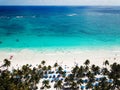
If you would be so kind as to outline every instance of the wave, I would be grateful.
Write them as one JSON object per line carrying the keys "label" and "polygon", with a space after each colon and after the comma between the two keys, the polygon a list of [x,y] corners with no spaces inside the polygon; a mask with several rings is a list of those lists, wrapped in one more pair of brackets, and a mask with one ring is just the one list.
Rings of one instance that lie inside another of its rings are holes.
{"label": "wave", "polygon": [[76,16],[78,14],[74,13],[73,14],[69,14],[66,16]]}
{"label": "wave", "polygon": [[16,18],[36,18],[36,16],[34,15],[32,16],[16,16]]}
{"label": "wave", "polygon": [[23,18],[25,16],[16,16],[16,18]]}

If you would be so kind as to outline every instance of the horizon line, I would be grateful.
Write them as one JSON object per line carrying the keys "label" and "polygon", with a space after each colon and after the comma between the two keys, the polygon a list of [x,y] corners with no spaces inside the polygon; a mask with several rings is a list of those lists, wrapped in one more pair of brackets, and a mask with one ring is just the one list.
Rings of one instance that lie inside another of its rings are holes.
{"label": "horizon line", "polygon": [[103,7],[112,6],[120,7],[120,5],[0,5],[1,6],[99,6]]}

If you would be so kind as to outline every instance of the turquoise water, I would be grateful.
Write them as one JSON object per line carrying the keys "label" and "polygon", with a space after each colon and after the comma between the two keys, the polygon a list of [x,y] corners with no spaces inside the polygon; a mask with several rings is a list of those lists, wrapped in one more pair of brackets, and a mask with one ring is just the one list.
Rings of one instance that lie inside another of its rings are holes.
{"label": "turquoise water", "polygon": [[61,6],[63,7],[57,6],[58,7],[52,6],[0,6],[0,48],[56,48],[63,47],[63,48],[67,47],[71,48],[72,47],[87,48],[91,47],[93,48],[97,47],[98,48],[105,47],[109,47],[120,46],[120,7],[85,7],[87,6],[81,7],[69,7]]}

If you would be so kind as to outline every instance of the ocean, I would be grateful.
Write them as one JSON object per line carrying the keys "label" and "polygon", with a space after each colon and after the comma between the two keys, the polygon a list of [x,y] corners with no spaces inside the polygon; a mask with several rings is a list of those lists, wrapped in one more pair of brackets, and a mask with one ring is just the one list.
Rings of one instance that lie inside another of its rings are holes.
{"label": "ocean", "polygon": [[0,6],[0,48],[12,48],[14,49],[19,48],[17,49],[32,48],[74,48],[72,47],[83,48],[104,48],[119,47],[120,45],[120,7],[116,7],[114,6],[110,7],[90,6]]}

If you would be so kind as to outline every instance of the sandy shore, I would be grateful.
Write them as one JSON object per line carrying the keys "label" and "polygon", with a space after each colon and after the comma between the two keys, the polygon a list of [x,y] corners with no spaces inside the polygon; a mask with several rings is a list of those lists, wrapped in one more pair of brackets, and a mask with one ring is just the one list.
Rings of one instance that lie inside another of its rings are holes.
{"label": "sandy shore", "polygon": [[[32,64],[32,66],[37,66],[35,65],[41,64],[39,63],[43,60],[45,60],[47,65],[52,65],[57,62],[60,65],[62,65],[63,69],[66,65],[70,68],[66,68],[69,69],[76,64],[81,65],[85,62],[86,59],[89,59],[91,64],[99,65],[101,67],[103,66],[103,62],[106,60],[109,60],[110,64],[111,63],[115,62],[120,63],[120,51],[118,50],[105,50],[101,49],[97,50],[76,50],[78,49],[74,50],[54,50],[50,51],[52,50],[44,51],[43,49],[43,51],[27,49],[24,49],[20,50],[0,50],[0,64],[2,64],[4,59],[6,58],[9,59],[11,62],[11,68],[8,69],[12,69],[12,67],[16,68],[20,67],[25,64]],[[49,90],[56,90],[53,87],[54,84],[50,83],[51,87]],[[38,85],[38,88],[40,88],[42,80]],[[12,59],[10,60],[10,59],[12,55]]]}
{"label": "sandy shore", "polygon": [[[46,51],[42,51],[27,49],[23,49],[21,50],[15,51],[14,49],[13,51],[7,50],[0,50],[0,62],[2,65],[3,60],[6,58],[10,60],[11,62],[11,66],[17,67],[22,65],[25,64],[33,64],[31,65],[35,66],[41,62],[43,60],[45,60],[47,65],[52,65],[56,62],[61,65],[63,66],[66,65],[70,67],[74,66],[77,62],[80,66],[81,65],[86,61],[84,60],[89,59],[91,64],[93,64],[98,65],[102,67],[105,60],[109,60],[110,64],[111,63],[115,62],[120,63],[120,51],[108,50],[99,50],[101,49],[97,50],[58,50],[48,51],[50,50]],[[12,55],[13,56],[11,60],[9,59]]]}

